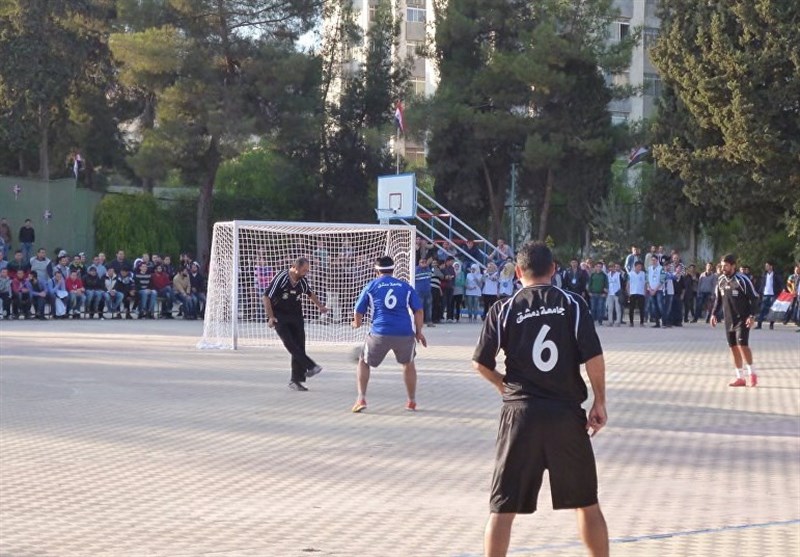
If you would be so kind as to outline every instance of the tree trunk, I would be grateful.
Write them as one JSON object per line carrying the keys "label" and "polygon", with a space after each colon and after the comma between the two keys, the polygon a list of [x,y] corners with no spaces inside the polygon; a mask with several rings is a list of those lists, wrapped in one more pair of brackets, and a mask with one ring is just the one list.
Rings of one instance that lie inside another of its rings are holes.
{"label": "tree trunk", "polygon": [[689,234],[689,250],[690,258],[686,258],[685,260],[692,261],[697,261],[697,222],[693,218],[690,225]]}
{"label": "tree trunk", "polygon": [[551,203],[553,189],[554,175],[553,169],[549,168],[547,172],[547,176],[545,189],[545,193],[540,212],[539,225],[537,240],[544,241],[546,237],[548,223],[549,211]]}
{"label": "tree trunk", "polygon": [[218,169],[220,165],[220,156],[217,145],[218,141],[215,135],[212,139],[207,153],[208,163],[208,170],[205,181],[202,185],[198,199],[196,227],[197,227],[196,233],[197,247],[196,259],[204,270],[209,261],[210,251],[211,217],[212,202],[214,185]]}
{"label": "tree trunk", "polygon": [[[145,130],[150,130],[154,128],[155,124],[156,98],[155,93],[149,92],[145,98],[145,106],[141,118],[142,128]],[[142,188],[144,192],[151,194],[153,193],[155,182],[154,178],[150,177],[142,177]]]}
{"label": "tree trunk", "polygon": [[39,108],[39,125],[40,131],[39,154],[39,171],[41,179],[47,181],[50,179],[49,163],[49,119],[47,111],[40,105]]}
{"label": "tree trunk", "polygon": [[489,201],[491,214],[490,233],[490,242],[494,243],[499,238],[503,238],[502,229],[502,224],[505,206],[504,204],[505,194],[505,188],[498,188],[502,191],[496,192],[489,168],[484,158],[482,163]]}

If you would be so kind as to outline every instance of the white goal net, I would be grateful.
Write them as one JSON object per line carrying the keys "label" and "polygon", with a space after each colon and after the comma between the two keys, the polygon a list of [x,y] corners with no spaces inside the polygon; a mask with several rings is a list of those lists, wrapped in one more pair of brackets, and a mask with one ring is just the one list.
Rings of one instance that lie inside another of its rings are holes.
{"label": "white goal net", "polygon": [[375,277],[374,265],[378,257],[389,255],[395,260],[395,276],[414,284],[414,258],[415,228],[410,226],[242,221],[218,222],[214,226],[203,335],[198,347],[215,348],[264,347],[281,343],[277,334],[267,326],[262,297],[276,274],[288,268],[299,257],[305,257],[311,262],[307,277],[312,289],[330,311],[322,315],[308,298],[302,297],[307,343],[351,344],[363,340],[369,325],[368,321],[359,331],[351,327],[354,305],[363,287]]}

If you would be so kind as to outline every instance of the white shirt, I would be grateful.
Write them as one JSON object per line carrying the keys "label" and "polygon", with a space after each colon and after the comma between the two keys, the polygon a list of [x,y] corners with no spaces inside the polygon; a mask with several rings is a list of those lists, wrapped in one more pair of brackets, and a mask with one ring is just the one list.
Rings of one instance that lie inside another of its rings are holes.
{"label": "white shirt", "polygon": [[618,295],[621,288],[621,283],[620,278],[621,274],[618,272],[609,272],[608,275],[608,285],[609,283],[608,292],[609,295]]}
{"label": "white shirt", "polygon": [[645,296],[645,287],[647,278],[644,271],[636,272],[635,271],[629,274],[629,291],[630,295],[638,295]]}
{"label": "white shirt", "polygon": [[647,276],[649,287],[652,290],[658,290],[662,288],[662,283],[660,282],[662,267],[659,265],[648,267]]}
{"label": "white shirt", "polygon": [[763,295],[768,296],[774,296],[774,286],[773,284],[774,272],[769,272],[764,275],[765,279],[765,282],[763,291]]}

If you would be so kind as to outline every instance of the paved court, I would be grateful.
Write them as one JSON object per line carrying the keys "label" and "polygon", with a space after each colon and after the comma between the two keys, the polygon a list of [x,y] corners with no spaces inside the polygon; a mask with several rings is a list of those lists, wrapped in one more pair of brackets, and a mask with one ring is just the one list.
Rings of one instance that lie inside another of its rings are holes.
{"label": "paved court", "polygon": [[[478,329],[474,324],[444,325],[429,331],[430,348],[420,351],[419,412],[406,413],[400,368],[391,365],[373,374],[365,415],[349,413],[354,397],[354,371],[345,349],[312,349],[325,371],[310,381],[308,394],[288,391],[288,356],[282,351],[208,352],[194,349],[201,324],[189,322],[0,322],[0,333],[0,555],[9,557],[134,556],[250,556],[479,557],[500,401],[494,390],[471,370],[469,360]],[[731,366],[722,332],[698,324],[680,329],[601,328],[608,365],[609,426],[595,438],[603,505],[613,540],[611,554],[625,556],[797,556],[800,552],[800,335],[791,328],[754,331],[751,337],[761,384],[755,389],[728,388]],[[518,518],[510,555],[581,555],[573,511],[552,512],[546,487],[535,516]]]}

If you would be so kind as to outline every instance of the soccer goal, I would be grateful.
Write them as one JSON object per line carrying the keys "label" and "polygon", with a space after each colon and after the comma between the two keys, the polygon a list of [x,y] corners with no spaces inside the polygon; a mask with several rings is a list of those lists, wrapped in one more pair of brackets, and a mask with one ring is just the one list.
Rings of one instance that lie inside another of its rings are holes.
{"label": "soccer goal", "polygon": [[281,222],[233,221],[214,224],[203,335],[198,347],[206,348],[236,349],[242,347],[264,347],[281,343],[276,333],[268,327],[262,297],[276,274],[289,267],[299,257],[306,257],[310,263],[310,270],[306,276],[312,289],[330,311],[322,315],[310,300],[303,296],[307,343],[351,344],[363,340],[369,324],[356,331],[350,325],[356,300],[365,285],[375,277],[374,264],[378,257],[389,255],[395,260],[395,275],[414,285],[414,260],[415,228],[410,226]]}

